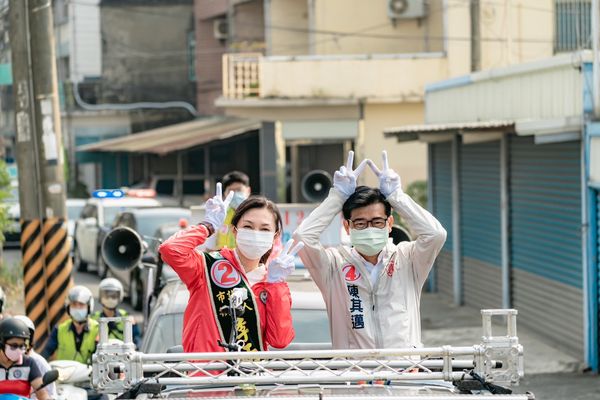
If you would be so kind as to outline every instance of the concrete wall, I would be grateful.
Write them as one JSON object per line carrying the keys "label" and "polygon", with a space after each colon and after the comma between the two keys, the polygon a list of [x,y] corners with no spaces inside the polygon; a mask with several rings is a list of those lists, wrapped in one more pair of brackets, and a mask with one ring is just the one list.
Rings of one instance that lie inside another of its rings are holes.
{"label": "concrete wall", "polygon": [[308,28],[309,30],[308,0],[267,0],[268,5],[267,10],[268,14],[266,16],[271,26],[266,26],[267,55],[291,55],[310,54]]}
{"label": "concrete wall", "polygon": [[[387,0],[314,0],[314,32],[311,39],[314,43],[315,54],[352,54],[375,53],[414,53],[419,52],[442,51],[443,47],[443,14],[442,10],[443,2],[437,1],[429,2],[427,17],[420,19],[398,19],[395,23],[387,16]],[[345,36],[337,34],[324,33],[323,31],[331,31],[357,34]]]}
{"label": "concrete wall", "polygon": [[437,80],[446,75],[447,66],[445,57],[374,59],[363,58],[307,59],[285,60],[265,58],[260,63],[260,97],[307,98],[365,98],[394,99],[398,101],[422,101],[425,84]]}
{"label": "concrete wall", "polygon": [[[416,142],[398,143],[395,138],[385,139],[381,133],[385,127],[419,123],[423,118],[424,107],[423,103],[407,103],[397,104],[366,104],[364,111],[364,129],[365,135],[364,142],[356,151],[373,160],[381,167],[381,150],[387,150],[391,167],[401,176],[402,182],[404,188],[414,180],[427,180],[427,148],[425,144]],[[364,183],[373,186],[378,186],[377,178],[369,171],[363,175]]]}
{"label": "concrete wall", "polygon": [[101,8],[103,48],[102,74],[104,79],[104,102],[165,101],[177,100],[195,102],[195,84],[190,81],[188,39],[188,34],[194,30],[192,1],[181,1],[153,3],[149,5],[141,5],[110,1]]}
{"label": "concrete wall", "polygon": [[481,1],[481,12],[480,16],[482,41],[481,56],[481,63],[482,69],[488,69],[550,57],[553,53],[554,19],[553,9],[554,5],[554,0],[505,0],[495,2]]}

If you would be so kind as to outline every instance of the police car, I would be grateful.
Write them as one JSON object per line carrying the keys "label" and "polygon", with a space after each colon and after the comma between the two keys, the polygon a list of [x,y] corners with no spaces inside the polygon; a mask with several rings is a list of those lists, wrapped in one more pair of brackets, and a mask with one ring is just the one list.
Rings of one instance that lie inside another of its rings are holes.
{"label": "police car", "polygon": [[104,234],[109,230],[112,223],[119,212],[136,208],[161,206],[161,203],[152,197],[152,193],[131,191],[126,194],[124,190],[116,189],[112,190],[98,190],[93,193],[91,198],[87,200],[75,225],[75,238],[73,246],[73,259],[74,267],[81,271],[87,270],[89,264],[94,265],[104,274],[107,269],[102,267],[98,268],[99,263],[103,262],[101,255],[100,248]]}

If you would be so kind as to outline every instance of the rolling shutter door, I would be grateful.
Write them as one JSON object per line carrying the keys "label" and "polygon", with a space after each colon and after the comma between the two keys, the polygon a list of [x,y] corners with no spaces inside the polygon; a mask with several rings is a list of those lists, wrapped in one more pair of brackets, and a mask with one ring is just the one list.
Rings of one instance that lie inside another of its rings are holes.
{"label": "rolling shutter door", "polygon": [[497,308],[502,306],[501,251],[501,215],[500,192],[500,141],[462,145],[460,153],[460,196],[461,236],[463,288],[463,298],[465,303],[480,308]]}
{"label": "rolling shutter door", "polygon": [[446,241],[436,260],[435,264],[437,276],[437,287],[440,293],[449,298],[452,298],[453,285],[452,272],[452,166],[452,143],[450,142],[431,144],[432,148],[431,154],[433,159],[432,166],[433,170],[431,174],[432,178],[433,208],[432,212],[446,230],[448,234]]}
{"label": "rolling shutter door", "polygon": [[583,321],[582,268],[580,142],[570,142],[535,145],[532,137],[510,137],[510,192],[511,254],[513,306],[519,310],[520,323],[561,344],[579,356],[583,351]]}

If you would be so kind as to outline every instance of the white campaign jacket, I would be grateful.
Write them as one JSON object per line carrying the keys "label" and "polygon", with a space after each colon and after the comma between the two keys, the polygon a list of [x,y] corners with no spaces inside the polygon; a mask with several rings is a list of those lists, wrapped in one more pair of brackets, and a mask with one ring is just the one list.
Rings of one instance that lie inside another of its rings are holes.
{"label": "white campaign jacket", "polygon": [[390,241],[383,250],[383,268],[374,287],[369,279],[369,273],[361,257],[355,257],[348,246],[324,248],[320,243],[320,235],[342,209],[344,198],[333,188],[328,197],[303,221],[294,234],[295,240],[304,242],[305,246],[298,254],[322,293],[328,312],[333,347],[337,349],[422,347],[420,321],[420,299],[422,287],[435,260],[446,239],[446,231],[434,217],[400,190],[391,194],[387,199],[409,227],[416,240],[393,245]]}

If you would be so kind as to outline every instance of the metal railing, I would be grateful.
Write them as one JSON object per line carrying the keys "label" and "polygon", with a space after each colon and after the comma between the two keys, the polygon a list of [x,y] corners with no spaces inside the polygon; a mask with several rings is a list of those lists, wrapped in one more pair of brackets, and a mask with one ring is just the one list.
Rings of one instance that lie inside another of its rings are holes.
{"label": "metal railing", "polygon": [[237,99],[241,99],[249,97],[258,97],[260,94],[260,61],[263,56],[259,53],[233,53],[223,55],[223,96],[227,98]]}
{"label": "metal railing", "polygon": [[[523,350],[516,335],[516,310],[482,310],[483,332],[482,343],[472,346],[456,347],[448,346],[425,348],[289,351],[143,354],[136,351],[131,339],[131,322],[125,319],[125,343],[115,343],[108,340],[108,322],[123,320],[118,318],[104,318],[100,320],[100,340],[97,351],[93,358],[93,369],[92,384],[101,393],[121,393],[139,384],[229,386],[249,384],[269,385],[273,384],[354,383],[365,381],[423,381],[427,380],[458,381],[472,379],[467,371],[472,371],[488,383],[517,384],[523,375]],[[506,335],[493,336],[491,330],[491,320],[494,315],[506,318]]]}

